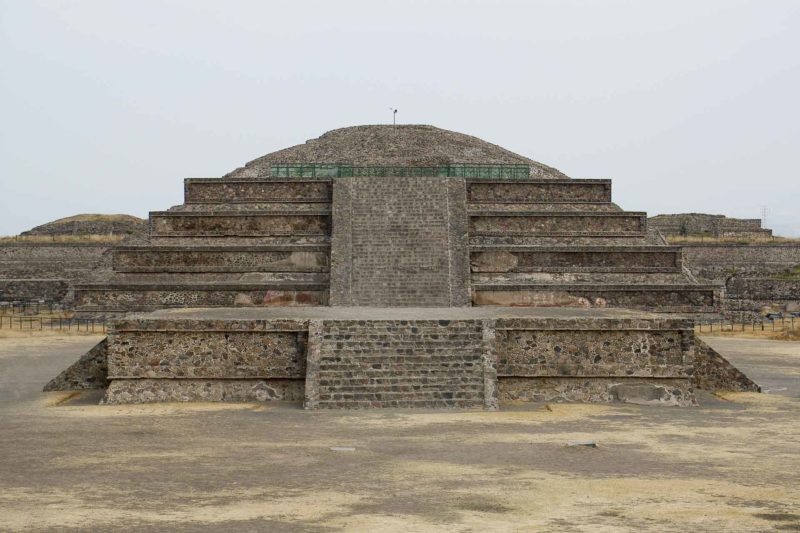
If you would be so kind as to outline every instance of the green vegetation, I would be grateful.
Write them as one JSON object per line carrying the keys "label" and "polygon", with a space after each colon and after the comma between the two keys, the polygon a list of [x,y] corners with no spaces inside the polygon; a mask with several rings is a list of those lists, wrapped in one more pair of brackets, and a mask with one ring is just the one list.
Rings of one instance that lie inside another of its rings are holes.
{"label": "green vegetation", "polygon": [[800,265],[797,265],[786,271],[775,276],[776,279],[787,280],[800,280]]}

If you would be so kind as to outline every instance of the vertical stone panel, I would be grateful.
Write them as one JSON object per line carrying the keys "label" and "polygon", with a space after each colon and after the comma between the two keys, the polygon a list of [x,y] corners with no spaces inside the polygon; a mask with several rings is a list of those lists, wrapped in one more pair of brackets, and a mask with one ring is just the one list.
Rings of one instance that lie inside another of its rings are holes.
{"label": "vertical stone panel", "polygon": [[319,377],[321,350],[323,339],[323,321],[319,320],[310,320],[309,325],[306,364],[305,394],[304,403],[304,409],[316,409],[319,405]]}
{"label": "vertical stone panel", "polygon": [[427,177],[365,177],[361,178],[337,178],[334,184],[331,283],[331,305],[372,306],[430,306],[437,307],[464,306],[469,305],[467,237],[466,192],[464,179]]}
{"label": "vertical stone panel", "polygon": [[332,240],[330,256],[330,306],[348,306],[353,305],[351,298],[352,252],[352,182],[354,178],[338,178],[333,181],[332,194]]}

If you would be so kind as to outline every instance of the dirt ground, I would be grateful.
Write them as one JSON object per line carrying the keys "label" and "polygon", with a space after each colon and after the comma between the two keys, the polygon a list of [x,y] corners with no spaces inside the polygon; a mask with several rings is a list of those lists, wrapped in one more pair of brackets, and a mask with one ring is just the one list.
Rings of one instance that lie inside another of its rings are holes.
{"label": "dirt ground", "polygon": [[[570,404],[504,406],[501,412],[457,411],[412,411],[308,412],[288,404],[99,406],[97,394],[40,393],[43,384],[93,345],[99,337],[0,337],[0,531],[291,531],[763,531],[800,530],[800,342],[715,338],[706,340],[758,381],[769,393],[704,396],[700,408]],[[595,439],[597,448],[567,446],[568,441]],[[355,447],[354,451],[331,451],[336,446]]]}

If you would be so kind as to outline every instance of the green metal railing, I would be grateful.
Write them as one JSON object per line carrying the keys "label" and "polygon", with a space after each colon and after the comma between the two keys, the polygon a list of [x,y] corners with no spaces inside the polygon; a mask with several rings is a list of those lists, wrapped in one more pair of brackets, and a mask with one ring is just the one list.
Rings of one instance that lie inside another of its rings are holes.
{"label": "green metal railing", "polygon": [[277,164],[271,165],[271,175],[277,177],[297,178],[320,177],[456,177],[490,179],[495,178],[514,178],[521,179],[530,177],[530,165],[507,164],[491,165],[476,165],[462,164],[435,166],[357,166],[350,164],[326,164],[314,163],[312,164]]}

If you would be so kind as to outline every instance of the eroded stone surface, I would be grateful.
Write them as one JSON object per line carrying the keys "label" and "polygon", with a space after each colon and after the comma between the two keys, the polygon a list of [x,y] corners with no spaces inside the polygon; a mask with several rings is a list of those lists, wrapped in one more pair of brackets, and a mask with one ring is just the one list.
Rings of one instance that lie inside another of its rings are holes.
{"label": "eroded stone surface", "polygon": [[303,380],[273,380],[269,379],[259,380],[205,380],[201,379],[177,380],[138,379],[136,380],[114,380],[107,390],[103,402],[107,404],[147,403],[152,402],[261,402],[278,400],[289,401],[301,401],[303,394]]}
{"label": "eroded stone surface", "polygon": [[305,378],[307,333],[303,332],[228,331],[223,333],[211,331],[174,331],[167,340],[162,332],[121,332],[113,335],[109,355],[109,373],[114,379],[131,378]]}
{"label": "eroded stone surface", "polygon": [[691,406],[697,403],[689,379],[676,379],[652,381],[639,379],[609,378],[531,378],[509,377],[499,379],[500,401],[568,402],[624,402],[642,404]]}
{"label": "eroded stone surface", "polygon": [[85,354],[76,362],[46,384],[43,391],[61,391],[95,389],[101,389],[107,387],[109,383],[107,378],[108,372],[108,339],[104,339]]}

